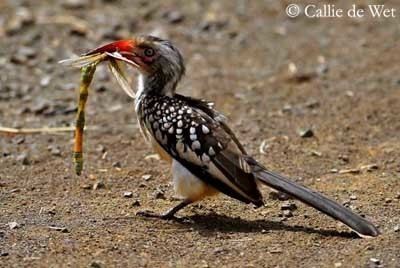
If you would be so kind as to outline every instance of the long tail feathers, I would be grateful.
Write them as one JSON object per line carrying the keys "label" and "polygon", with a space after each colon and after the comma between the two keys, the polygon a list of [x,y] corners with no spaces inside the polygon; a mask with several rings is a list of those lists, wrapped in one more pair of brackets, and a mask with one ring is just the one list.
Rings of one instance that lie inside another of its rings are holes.
{"label": "long tail feathers", "polygon": [[335,219],[340,221],[347,225],[359,235],[362,237],[375,237],[380,234],[379,230],[370,222],[334,201],[329,199],[321,194],[296,183],[282,176],[269,171],[259,164],[253,159],[250,163],[253,167],[253,171],[256,177],[263,183],[277,190],[288,194],[303,202],[328,215]]}

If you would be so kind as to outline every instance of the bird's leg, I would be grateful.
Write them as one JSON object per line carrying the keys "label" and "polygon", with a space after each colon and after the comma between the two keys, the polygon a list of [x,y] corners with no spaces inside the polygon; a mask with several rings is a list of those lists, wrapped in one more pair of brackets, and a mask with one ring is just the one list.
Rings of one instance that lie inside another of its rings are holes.
{"label": "bird's leg", "polygon": [[178,211],[182,209],[188,205],[192,203],[192,201],[188,199],[186,199],[171,209],[166,212],[162,214],[158,214],[148,211],[139,211],[136,215],[142,216],[145,217],[150,217],[162,219],[166,220],[175,219],[176,219],[175,215]]}

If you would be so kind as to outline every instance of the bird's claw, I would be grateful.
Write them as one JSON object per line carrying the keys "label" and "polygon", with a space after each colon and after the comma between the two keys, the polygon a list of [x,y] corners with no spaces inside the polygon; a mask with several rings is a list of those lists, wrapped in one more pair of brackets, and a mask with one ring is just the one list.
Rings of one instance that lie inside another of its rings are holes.
{"label": "bird's claw", "polygon": [[143,210],[145,211],[139,211],[135,214],[138,216],[153,218],[157,218],[167,220],[174,219],[177,218],[173,215],[167,214],[169,213],[163,214],[158,214],[148,210]]}
{"label": "bird's claw", "polygon": [[171,220],[179,222],[183,222],[184,220],[183,218],[179,218],[174,215],[167,212],[167,213],[162,214],[158,214],[152,211],[146,210],[142,210],[144,211],[139,211],[135,214],[138,216],[150,218],[156,218],[164,220]]}

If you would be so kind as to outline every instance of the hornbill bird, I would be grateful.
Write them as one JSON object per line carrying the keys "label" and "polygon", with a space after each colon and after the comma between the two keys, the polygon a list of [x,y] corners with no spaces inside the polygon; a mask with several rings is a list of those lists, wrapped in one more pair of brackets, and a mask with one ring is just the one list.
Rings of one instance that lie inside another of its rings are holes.
{"label": "hornbill bird", "polygon": [[361,236],[373,237],[379,234],[378,229],[370,222],[334,201],[283,176],[270,171],[248,154],[227,124],[224,116],[213,108],[213,103],[178,94],[175,92],[178,83],[186,71],[181,53],[170,41],[152,36],[140,36],[132,39],[113,42],[86,53],[84,57],[96,56],[100,53],[107,53],[110,57],[127,62],[139,70],[138,85],[138,90],[135,96],[135,108],[141,130],[145,138],[163,159],[168,161],[171,165],[173,186],[176,193],[183,198],[183,201],[164,214],[159,215],[148,212],[141,215],[169,219],[173,218],[176,212],[190,204],[221,192],[245,203],[251,203],[258,207],[263,205],[263,198],[259,188],[260,184],[264,184],[289,195],[344,223]]}

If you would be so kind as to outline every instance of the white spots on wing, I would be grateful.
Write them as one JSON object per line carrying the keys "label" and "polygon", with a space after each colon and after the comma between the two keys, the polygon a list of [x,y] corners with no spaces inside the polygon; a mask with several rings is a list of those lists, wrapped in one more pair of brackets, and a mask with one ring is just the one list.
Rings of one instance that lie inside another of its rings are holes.
{"label": "white spots on wing", "polygon": [[181,109],[179,109],[178,112],[179,115],[181,115],[185,112]]}
{"label": "white spots on wing", "polygon": [[204,125],[202,125],[202,131],[204,134],[208,134],[210,131],[208,127]]}
{"label": "white spots on wing", "polygon": [[199,141],[197,140],[193,142],[191,147],[193,151],[194,150],[202,148],[201,147],[201,145]]}
{"label": "white spots on wing", "polygon": [[177,127],[182,128],[183,126],[183,122],[184,121],[180,120],[177,122]]}
{"label": "white spots on wing", "polygon": [[223,149],[223,146],[219,141],[218,144],[217,144],[220,149]]}
{"label": "white spots on wing", "polygon": [[210,161],[210,157],[205,153],[203,153],[201,157],[201,160],[206,163],[208,163]]}
{"label": "white spots on wing", "polygon": [[161,111],[159,110],[157,110],[156,113],[157,115],[161,115]]}
{"label": "white spots on wing", "polygon": [[173,134],[174,132],[174,127],[173,126],[168,129],[168,133]]}
{"label": "white spots on wing", "polygon": [[215,152],[212,146],[211,145],[208,152],[210,156],[214,156],[215,154]]}
{"label": "white spots on wing", "polygon": [[178,115],[177,118],[178,120],[182,119],[182,115]]}
{"label": "white spots on wing", "polygon": [[181,128],[177,128],[176,131],[177,134],[182,134],[182,129]]}
{"label": "white spots on wing", "polygon": [[195,127],[190,127],[190,134],[195,134],[196,132],[196,131]]}
{"label": "white spots on wing", "polygon": [[190,109],[187,109],[186,113],[187,111],[187,114],[191,114],[192,113],[192,109],[188,108]]}
{"label": "white spots on wing", "polygon": [[197,135],[195,134],[191,134],[190,137],[191,140],[193,141],[197,140]]}
{"label": "white spots on wing", "polygon": [[169,109],[170,112],[174,112],[175,110],[175,109],[172,105]]}
{"label": "white spots on wing", "polygon": [[165,123],[164,122],[163,127],[166,129],[170,128],[171,124],[169,123]]}
{"label": "white spots on wing", "polygon": [[177,134],[176,136],[177,137],[175,138],[179,140],[183,138],[183,135],[179,134]]}
{"label": "white spots on wing", "polygon": [[150,114],[148,118],[150,123],[154,122],[154,118],[152,114]]}
{"label": "white spots on wing", "polygon": [[164,123],[168,122],[167,118],[164,116],[162,119],[162,120]]}

